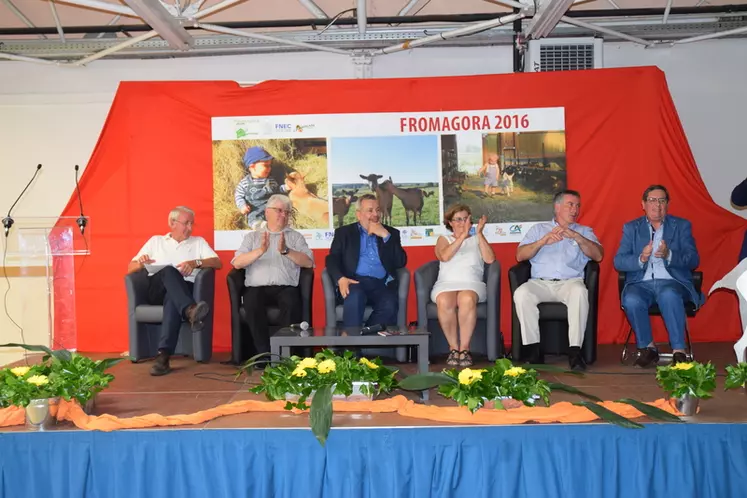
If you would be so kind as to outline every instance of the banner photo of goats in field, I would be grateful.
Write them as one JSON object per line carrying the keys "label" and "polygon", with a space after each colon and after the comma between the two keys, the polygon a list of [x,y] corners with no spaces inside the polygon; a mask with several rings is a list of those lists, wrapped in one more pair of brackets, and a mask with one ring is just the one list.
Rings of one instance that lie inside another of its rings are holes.
{"label": "banner photo of goats in field", "polygon": [[475,222],[484,214],[488,220],[484,233],[490,242],[518,242],[534,223],[552,219],[552,194],[566,186],[564,111],[561,107],[524,109],[421,113],[396,113],[237,117],[224,117],[212,119],[215,245],[218,250],[236,250],[247,230],[260,230],[265,226],[264,211],[268,198],[275,194],[287,195],[294,206],[290,225],[304,234],[311,248],[329,248],[335,228],[356,221],[356,201],[365,194],[376,195],[382,211],[382,222],[400,229],[403,245],[432,245],[447,231],[443,224],[443,213],[454,203],[468,204]]}

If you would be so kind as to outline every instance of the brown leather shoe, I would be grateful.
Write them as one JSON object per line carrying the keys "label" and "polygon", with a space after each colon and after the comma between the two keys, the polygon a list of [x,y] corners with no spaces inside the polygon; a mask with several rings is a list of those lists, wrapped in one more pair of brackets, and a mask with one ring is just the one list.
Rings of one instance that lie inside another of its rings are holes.
{"label": "brown leather shoe", "polygon": [[150,374],[153,376],[160,376],[165,375],[171,372],[169,360],[169,354],[164,351],[159,351],[155,359],[155,363],[150,370]]}
{"label": "brown leather shoe", "polygon": [[650,348],[644,348],[638,350],[638,357],[633,365],[638,368],[644,368],[655,367],[657,364],[659,359],[659,355],[657,350]]}
{"label": "brown leather shoe", "polygon": [[203,320],[209,312],[209,307],[207,303],[203,301],[190,305],[185,311],[185,317],[189,322],[193,332],[198,332],[202,330],[204,326]]}

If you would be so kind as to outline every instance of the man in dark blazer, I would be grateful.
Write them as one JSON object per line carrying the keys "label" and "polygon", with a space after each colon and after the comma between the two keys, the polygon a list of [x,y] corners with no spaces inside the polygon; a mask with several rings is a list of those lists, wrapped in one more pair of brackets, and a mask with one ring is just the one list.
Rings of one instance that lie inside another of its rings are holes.
{"label": "man in dark blazer", "polygon": [[699,265],[699,257],[691,229],[691,223],[683,218],[667,215],[669,196],[667,189],[661,185],[652,185],[645,190],[642,197],[642,207],[645,215],[624,225],[622,239],[614,261],[615,270],[627,273],[622,298],[622,306],[635,333],[639,352],[635,365],[641,368],[657,365],[659,355],[653,340],[648,308],[655,303],[659,306],[668,333],[673,353],[673,364],[686,361],[685,348],[685,328],[686,324],[685,303],[692,302],[699,306],[704,302],[704,296],[696,291],[692,282],[692,271]]}
{"label": "man in dark blazer", "polygon": [[402,247],[399,231],[394,228],[380,223],[381,212],[377,198],[368,193],[357,200],[356,211],[357,223],[346,225],[336,229],[329,254],[326,259],[326,267],[330,276],[337,286],[343,302],[343,326],[348,327],[358,327],[362,325],[366,305],[371,304],[373,311],[365,325],[397,325],[398,304],[396,272],[407,264],[407,255]]}

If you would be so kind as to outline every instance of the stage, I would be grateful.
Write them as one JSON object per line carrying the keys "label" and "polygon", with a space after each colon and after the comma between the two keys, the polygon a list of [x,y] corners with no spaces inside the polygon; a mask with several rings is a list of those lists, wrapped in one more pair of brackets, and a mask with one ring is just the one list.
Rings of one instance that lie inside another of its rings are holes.
{"label": "stage", "polygon": [[[683,424],[645,423],[645,430],[624,429],[603,423],[499,426],[464,426],[405,417],[394,413],[336,413],[327,445],[323,449],[308,429],[308,414],[276,413],[247,413],[222,417],[201,424],[171,428],[106,432],[81,431],[65,421],[48,433],[27,433],[22,426],[2,429],[0,437],[0,498],[89,496],[114,497],[333,496],[491,496],[594,497],[623,496],[742,497],[747,475],[747,397],[743,391],[723,391],[723,366],[734,362],[731,344],[695,344],[696,359],[714,361],[720,374],[714,398],[701,402],[701,412]],[[171,415],[191,413],[236,401],[261,398],[246,391],[259,374],[234,382],[235,368],[219,363],[228,356],[217,354],[209,365],[181,358],[173,359],[173,374],[157,378],[149,376],[150,362],[118,364],[112,371],[117,377],[110,389],[99,395],[94,414],[136,417],[152,413]],[[600,346],[599,359],[584,377],[542,375],[549,380],[568,383],[608,401],[628,397],[650,402],[662,396],[653,371],[619,365],[619,346]],[[554,392],[551,401],[577,401],[577,396]],[[430,404],[446,406],[452,404],[432,392]],[[416,364],[401,365],[403,372],[415,373]],[[549,357],[548,361],[565,367],[564,359]],[[445,367],[436,362],[431,371]]]}

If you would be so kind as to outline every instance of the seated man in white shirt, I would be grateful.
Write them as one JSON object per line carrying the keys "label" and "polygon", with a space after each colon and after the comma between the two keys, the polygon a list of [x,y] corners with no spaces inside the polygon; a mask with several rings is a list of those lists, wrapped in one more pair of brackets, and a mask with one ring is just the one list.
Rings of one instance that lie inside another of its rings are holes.
{"label": "seated man in white shirt", "polygon": [[153,305],[163,305],[163,316],[162,329],[155,363],[151,369],[151,375],[160,376],[170,373],[169,357],[174,353],[182,321],[189,321],[193,331],[200,331],[203,326],[202,321],[209,312],[209,305],[203,301],[196,303],[193,298],[194,281],[201,268],[209,268],[220,269],[222,265],[218,256],[203,238],[191,236],[194,223],[194,212],[186,207],[180,206],[173,209],[169,214],[168,220],[170,232],[165,235],[157,235],[150,238],[128,265],[128,274],[142,270],[147,265],[166,265],[159,271],[149,274],[149,303]]}
{"label": "seated man in white shirt", "polygon": [[264,210],[267,226],[261,230],[251,231],[245,236],[231,263],[236,269],[245,269],[245,286],[243,294],[243,306],[250,333],[257,353],[269,353],[271,331],[267,319],[266,307],[275,302],[280,310],[279,325],[286,326],[302,321],[302,299],[299,287],[300,268],[313,268],[313,253],[309,248],[303,235],[288,226],[292,209],[291,201],[286,195],[275,194],[270,197]]}

